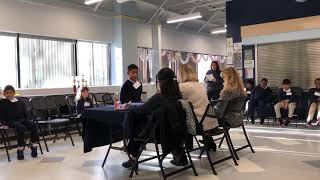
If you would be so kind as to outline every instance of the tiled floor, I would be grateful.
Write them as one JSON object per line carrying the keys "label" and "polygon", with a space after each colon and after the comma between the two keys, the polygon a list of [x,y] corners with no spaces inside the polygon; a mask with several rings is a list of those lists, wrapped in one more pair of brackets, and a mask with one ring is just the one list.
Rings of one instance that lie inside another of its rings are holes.
{"label": "tiled floor", "polygon": [[[251,180],[277,179],[286,180],[299,180],[303,179],[316,180],[320,179],[320,130],[294,129],[288,129],[271,127],[253,126],[248,125],[247,130],[256,151],[255,155],[248,150],[239,152],[240,159],[239,166],[235,166],[233,162],[230,160],[216,166],[218,176],[212,175],[206,156],[200,160],[198,158],[198,152],[191,153],[199,176],[197,177],[193,176],[192,170],[180,174],[171,178],[181,180],[203,180],[207,179],[214,180]],[[83,152],[81,138],[74,136],[77,145],[73,148],[71,143],[62,139],[54,144],[50,143],[50,152],[40,156],[35,159],[31,159],[29,150],[25,150],[25,161],[16,161],[16,150],[10,150],[12,162],[8,163],[5,154],[4,150],[0,150],[0,180],[58,180],[62,179],[67,180],[95,180],[116,179],[114,180],[128,179],[129,171],[121,167],[121,164],[127,157],[125,153],[113,150],[110,155],[105,168],[100,167],[106,151],[107,147],[96,148],[92,152],[85,154]],[[139,175],[133,179],[160,179],[159,170],[156,160],[140,165]],[[231,131],[231,136],[236,146],[246,143],[240,128]],[[212,158],[218,158],[225,154],[229,154],[224,145],[218,152],[212,154]],[[146,155],[154,154],[153,146],[149,145]],[[164,163],[165,167],[170,167],[170,156]]]}

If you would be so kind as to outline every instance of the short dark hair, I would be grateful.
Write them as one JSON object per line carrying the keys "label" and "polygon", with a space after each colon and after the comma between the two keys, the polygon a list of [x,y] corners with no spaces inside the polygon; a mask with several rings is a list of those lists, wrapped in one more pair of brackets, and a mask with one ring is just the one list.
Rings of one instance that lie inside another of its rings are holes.
{"label": "short dark hair", "polygon": [[250,79],[248,81],[247,79],[245,83],[248,84],[254,85],[254,81]]}
{"label": "short dark hair", "polygon": [[138,66],[134,64],[130,64],[128,67],[128,72],[134,69],[138,69]]}
{"label": "short dark hair", "polygon": [[282,83],[284,85],[290,85],[291,83],[292,82],[288,79],[284,79]]}
{"label": "short dark hair", "polygon": [[263,81],[268,82],[268,79],[267,78],[263,78],[262,77],[261,82]]}
{"label": "short dark hair", "polygon": [[15,90],[13,86],[11,85],[7,85],[6,87],[5,85],[4,91],[8,91],[11,90],[15,92]]}

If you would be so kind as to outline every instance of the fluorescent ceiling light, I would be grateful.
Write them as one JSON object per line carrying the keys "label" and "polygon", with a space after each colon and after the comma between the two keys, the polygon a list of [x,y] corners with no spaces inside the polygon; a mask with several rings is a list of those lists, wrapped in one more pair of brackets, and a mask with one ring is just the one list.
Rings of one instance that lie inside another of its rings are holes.
{"label": "fluorescent ceiling light", "polygon": [[226,33],[227,32],[226,27],[219,27],[215,28],[211,30],[211,34],[219,34]]}
{"label": "fluorescent ceiling light", "polygon": [[132,0],[116,0],[117,2],[121,4],[122,3],[129,2],[130,1],[134,1]]}
{"label": "fluorescent ceiling light", "polygon": [[173,23],[185,21],[196,19],[202,18],[201,13],[199,12],[194,13],[185,15],[181,15],[173,17],[171,17],[167,19],[167,23]]}
{"label": "fluorescent ceiling light", "polygon": [[84,3],[87,5],[93,4],[99,2],[104,1],[102,0],[86,0]]}

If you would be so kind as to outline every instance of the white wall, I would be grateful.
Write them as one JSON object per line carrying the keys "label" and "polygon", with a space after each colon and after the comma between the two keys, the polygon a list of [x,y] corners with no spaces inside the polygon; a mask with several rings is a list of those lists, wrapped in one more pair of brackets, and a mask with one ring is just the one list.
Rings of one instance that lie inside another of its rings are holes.
{"label": "white wall", "polygon": [[226,40],[225,38],[221,39],[214,38],[213,36],[207,36],[192,34],[173,31],[165,29],[163,29],[162,32],[162,49],[176,50],[188,52],[202,53],[206,54],[219,55],[226,55]]}
{"label": "white wall", "polygon": [[9,32],[13,32],[53,37],[73,39],[88,40],[106,42],[112,42],[113,40],[112,18],[103,17],[88,13],[84,11],[67,8],[55,7],[33,3],[31,4],[26,2],[15,0],[0,0],[0,31]]}

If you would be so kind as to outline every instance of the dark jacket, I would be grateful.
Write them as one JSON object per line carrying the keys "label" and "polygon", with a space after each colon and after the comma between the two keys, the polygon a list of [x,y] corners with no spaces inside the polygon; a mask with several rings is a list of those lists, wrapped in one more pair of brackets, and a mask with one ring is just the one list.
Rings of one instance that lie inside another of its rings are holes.
{"label": "dark jacket", "polygon": [[[293,99],[293,94],[289,95],[284,91],[283,92],[283,88],[281,88],[280,90],[279,88],[278,95],[278,99],[279,101],[288,100],[291,102]],[[291,92],[292,94],[292,91]]]}
{"label": "dark jacket", "polygon": [[[152,126],[154,122],[159,122],[159,126],[157,129],[156,134],[157,138],[160,138],[160,142],[162,146],[163,153],[167,154],[180,147],[181,143],[185,137],[186,128],[185,123],[185,114],[180,113],[183,111],[180,103],[176,103],[178,99],[170,99],[164,95],[158,93],[153,96],[146,102],[142,105],[137,105],[129,106],[128,110],[134,111],[136,119],[138,117],[140,118],[135,120],[134,128],[137,129],[136,132],[146,132],[145,129],[149,129],[150,121]],[[147,121],[146,115],[152,115]],[[142,135],[144,133],[138,133]],[[141,118],[145,118],[144,120]],[[180,106],[176,105],[179,104]]]}
{"label": "dark jacket", "polygon": [[120,96],[120,100],[122,104],[123,104],[127,103],[131,101],[132,102],[141,102],[142,86],[142,85],[138,88],[136,90],[133,86],[134,83],[132,81],[128,80],[123,84],[123,85],[121,89]]}
{"label": "dark jacket", "polygon": [[[210,89],[214,89],[218,87],[219,88],[223,87],[223,80],[220,75],[221,71],[219,70],[210,70],[205,74],[208,75],[212,74],[216,81],[217,82],[209,81],[207,82],[207,86],[208,90]],[[206,78],[205,79],[206,81]]]}
{"label": "dark jacket", "polygon": [[[78,100],[77,103],[76,109],[78,114],[82,114],[82,113],[85,109],[86,108],[93,108],[93,102],[91,98],[88,98],[85,100],[82,98]],[[86,107],[85,107],[85,102],[87,102],[91,105]]]}
{"label": "dark jacket", "polygon": [[268,86],[266,89],[259,87],[261,86],[257,86],[252,90],[251,95],[251,97],[249,97],[253,100],[261,100],[265,102],[270,102],[272,97],[272,91]]}
{"label": "dark jacket", "polygon": [[10,125],[12,122],[19,121],[23,121],[27,120],[27,116],[25,104],[20,100],[18,98],[18,101],[14,103],[6,99],[2,99],[0,102],[0,119],[2,122],[2,123]]}
{"label": "dark jacket", "polygon": [[320,89],[312,88],[309,90],[309,96],[310,104],[316,102],[318,102],[320,98],[320,97],[315,95],[315,92],[319,92],[320,94]]}

